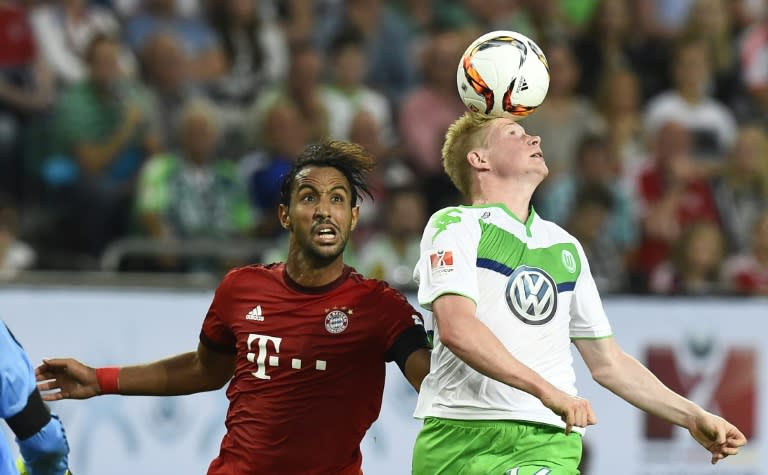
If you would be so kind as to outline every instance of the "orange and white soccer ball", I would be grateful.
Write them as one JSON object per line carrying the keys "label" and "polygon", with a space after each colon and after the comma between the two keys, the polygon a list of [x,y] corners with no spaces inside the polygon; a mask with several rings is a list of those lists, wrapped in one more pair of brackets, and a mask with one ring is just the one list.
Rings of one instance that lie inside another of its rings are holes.
{"label": "orange and white soccer ball", "polygon": [[532,113],[541,105],[547,94],[550,79],[547,61],[540,47],[532,40],[524,35],[513,31],[500,30],[484,34],[471,43],[460,59],[457,72],[457,84],[459,95],[466,106],[472,111],[494,116],[509,114],[519,117],[524,117]]}

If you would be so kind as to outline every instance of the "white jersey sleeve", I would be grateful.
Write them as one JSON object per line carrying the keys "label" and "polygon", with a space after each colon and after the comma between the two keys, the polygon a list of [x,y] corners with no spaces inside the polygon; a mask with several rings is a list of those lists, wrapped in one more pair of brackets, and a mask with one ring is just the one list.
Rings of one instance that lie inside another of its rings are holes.
{"label": "white jersey sleeve", "polygon": [[571,304],[570,335],[572,339],[597,338],[603,338],[611,336],[612,332],[609,321],[604,310],[600,296],[592,275],[587,258],[580,243],[575,241],[581,263],[581,271],[577,279]]}
{"label": "white jersey sleeve", "polygon": [[420,257],[414,271],[414,279],[418,285],[418,300],[420,305],[431,312],[434,300],[444,294],[455,294],[465,296],[477,303],[479,294],[476,263],[477,257],[477,248],[480,237],[480,228],[474,221],[472,210],[459,208],[446,208],[434,214],[430,219],[423,233],[420,249]]}

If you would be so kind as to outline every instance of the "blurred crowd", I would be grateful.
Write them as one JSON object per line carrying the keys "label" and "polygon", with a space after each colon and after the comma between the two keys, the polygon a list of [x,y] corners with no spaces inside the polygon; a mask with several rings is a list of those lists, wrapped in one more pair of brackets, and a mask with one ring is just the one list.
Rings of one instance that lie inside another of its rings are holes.
{"label": "blurred crowd", "polygon": [[361,224],[348,251],[348,260],[364,274],[409,287],[423,227],[432,211],[463,202],[442,171],[439,151],[447,126],[465,110],[456,93],[456,68],[463,49],[481,33],[498,29],[516,30],[538,41],[548,58],[552,82],[545,103],[521,124],[539,137],[551,173],[532,203],[540,216],[559,223],[582,242],[602,293],[707,294],[768,295],[768,0],[0,0],[0,278],[10,278],[20,270],[94,270],[109,247],[133,236],[181,247],[190,240],[209,240],[224,248],[238,240],[255,240],[253,255],[219,260],[153,254],[122,261],[121,270],[218,272],[247,260],[267,262],[283,258],[287,242],[275,216],[280,178],[305,145],[325,138],[351,140],[363,144],[379,163],[372,179],[376,200],[363,202]]}

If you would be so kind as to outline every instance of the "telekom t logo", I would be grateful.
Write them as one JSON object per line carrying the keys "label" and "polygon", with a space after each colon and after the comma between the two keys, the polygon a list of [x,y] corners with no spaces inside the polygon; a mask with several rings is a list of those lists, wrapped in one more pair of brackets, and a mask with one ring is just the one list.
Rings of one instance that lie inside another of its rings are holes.
{"label": "telekom t logo", "polygon": [[[280,353],[281,337],[276,337],[251,333],[247,337],[247,347],[249,351],[246,356],[248,361],[256,365],[256,371],[251,374],[260,379],[271,379],[266,370],[267,366],[275,367],[279,367],[280,358],[276,355]],[[319,371],[325,371],[328,363],[324,360],[315,360],[315,369]],[[302,360],[298,358],[291,358],[291,368],[297,370],[302,369]],[[273,351],[273,354],[268,354]]]}
{"label": "telekom t logo", "polygon": [[[719,372],[707,376],[703,371],[687,372],[681,369],[675,350],[671,347],[654,346],[647,349],[647,366],[663,383],[679,394],[690,398],[694,396],[697,401],[706,405],[705,409],[713,410],[739,428],[748,439],[754,435],[756,413],[756,352],[753,348],[736,347],[725,350],[720,361],[712,362],[722,367]],[[645,434],[648,439],[671,439],[674,430],[672,425],[654,416],[645,415]]]}
{"label": "telekom t logo", "polygon": [[[248,361],[255,363],[258,370],[252,373],[255,377],[262,379],[272,379],[266,373],[266,364],[268,349],[268,345],[271,341],[275,353],[279,353],[280,344],[283,338],[255,334],[249,334],[247,341],[248,352],[247,357]],[[273,355],[268,357],[270,366],[277,366],[279,361],[277,356]],[[258,353],[252,353],[252,343],[257,340]]]}

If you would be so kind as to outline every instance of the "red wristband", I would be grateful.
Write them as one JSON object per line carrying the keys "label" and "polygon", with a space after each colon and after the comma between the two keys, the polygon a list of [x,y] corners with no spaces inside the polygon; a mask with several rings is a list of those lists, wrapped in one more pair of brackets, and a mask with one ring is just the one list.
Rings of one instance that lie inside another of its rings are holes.
{"label": "red wristband", "polygon": [[118,381],[119,367],[104,367],[102,368],[97,368],[96,373],[97,381],[102,394],[118,394],[119,392]]}

